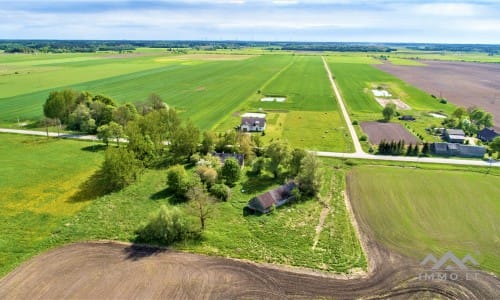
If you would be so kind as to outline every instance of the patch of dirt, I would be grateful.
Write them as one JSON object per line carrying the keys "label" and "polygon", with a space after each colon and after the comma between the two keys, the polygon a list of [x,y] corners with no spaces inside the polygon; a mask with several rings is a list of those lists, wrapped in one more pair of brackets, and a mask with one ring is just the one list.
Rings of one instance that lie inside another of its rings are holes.
{"label": "patch of dirt", "polygon": [[500,131],[500,64],[476,63],[435,61],[422,61],[426,66],[407,66],[388,64],[375,65],[377,68],[390,73],[415,86],[431,94],[444,97],[454,104],[465,107],[478,106],[493,114],[495,123],[495,129]]}
{"label": "patch of dirt", "polygon": [[418,143],[418,139],[408,131],[405,127],[398,123],[369,122],[364,122],[359,125],[368,136],[370,144],[379,144],[383,140],[388,142],[395,141],[404,140],[406,144],[414,144]]}
{"label": "patch of dirt", "polygon": [[411,107],[399,99],[383,98],[381,98],[375,97],[375,100],[383,107],[385,107],[388,103],[392,103],[395,104],[398,110],[411,110]]}

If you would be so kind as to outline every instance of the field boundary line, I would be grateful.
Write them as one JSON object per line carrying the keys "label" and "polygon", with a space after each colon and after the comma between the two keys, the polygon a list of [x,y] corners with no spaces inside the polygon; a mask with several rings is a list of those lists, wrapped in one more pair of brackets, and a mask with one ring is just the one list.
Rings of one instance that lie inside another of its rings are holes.
{"label": "field boundary line", "polygon": [[322,57],[323,63],[328,76],[328,78],[334,91],[338,103],[341,109],[345,121],[350,133],[355,149],[355,154],[365,154],[358,139],[357,134],[353,126],[346,108],[343,99],[335,82],[331,71],[323,55]]}

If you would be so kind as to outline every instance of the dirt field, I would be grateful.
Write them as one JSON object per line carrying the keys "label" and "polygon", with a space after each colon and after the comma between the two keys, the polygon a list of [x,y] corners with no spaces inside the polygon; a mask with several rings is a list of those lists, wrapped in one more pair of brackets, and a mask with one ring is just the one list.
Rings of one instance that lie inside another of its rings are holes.
{"label": "dirt field", "polygon": [[419,88],[437,96],[441,95],[454,104],[465,107],[477,106],[481,107],[490,112],[494,115],[495,129],[500,130],[500,64],[472,63],[452,62],[430,61],[423,61],[427,66],[407,66],[387,64],[374,65],[378,68],[390,73]]}
{"label": "dirt field", "polygon": [[395,141],[404,140],[406,144],[416,144],[419,140],[409,132],[402,125],[398,123],[369,122],[361,122],[361,127],[368,136],[369,142],[372,144],[379,144],[383,140],[390,142],[391,141]]}

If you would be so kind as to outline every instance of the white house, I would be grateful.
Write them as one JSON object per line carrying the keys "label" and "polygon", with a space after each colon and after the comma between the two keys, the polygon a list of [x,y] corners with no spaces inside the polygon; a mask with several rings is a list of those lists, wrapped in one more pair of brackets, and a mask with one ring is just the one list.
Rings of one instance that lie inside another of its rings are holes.
{"label": "white house", "polygon": [[265,130],[266,126],[266,114],[260,113],[246,113],[241,116],[241,121],[240,130],[244,132],[250,132],[255,131],[260,132]]}

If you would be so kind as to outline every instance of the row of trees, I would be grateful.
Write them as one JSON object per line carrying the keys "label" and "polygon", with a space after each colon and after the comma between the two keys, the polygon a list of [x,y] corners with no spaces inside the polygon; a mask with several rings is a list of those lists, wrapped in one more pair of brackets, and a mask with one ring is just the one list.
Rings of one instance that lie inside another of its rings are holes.
{"label": "row of trees", "polygon": [[378,146],[378,153],[385,155],[402,155],[404,154],[408,156],[415,156],[422,155],[427,156],[430,152],[430,143],[424,143],[421,149],[418,144],[411,144],[406,147],[404,140],[387,142],[389,141],[382,140]]}

